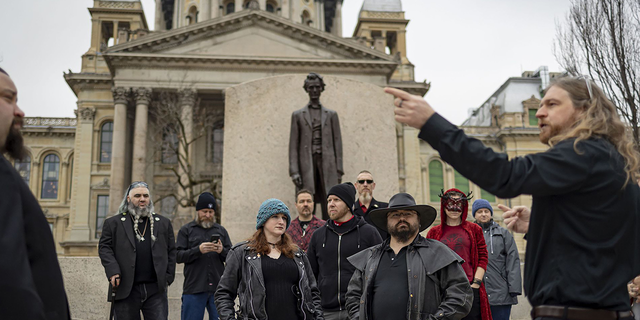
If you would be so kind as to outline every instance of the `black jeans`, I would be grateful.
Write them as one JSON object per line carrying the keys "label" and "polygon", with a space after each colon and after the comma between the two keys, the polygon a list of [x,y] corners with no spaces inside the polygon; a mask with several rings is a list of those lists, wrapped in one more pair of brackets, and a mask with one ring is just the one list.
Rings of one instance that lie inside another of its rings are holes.
{"label": "black jeans", "polygon": [[479,287],[478,289],[474,288],[472,288],[473,294],[474,295],[473,300],[472,307],[470,311],[462,320],[481,320],[482,316],[480,304],[480,296]]}
{"label": "black jeans", "polygon": [[134,284],[128,297],[124,299],[115,301],[114,305],[115,317],[116,320],[141,320],[140,313],[142,311],[145,320],[167,320],[168,316],[168,306],[167,291],[161,292],[158,288],[157,283],[147,283],[145,284]]}

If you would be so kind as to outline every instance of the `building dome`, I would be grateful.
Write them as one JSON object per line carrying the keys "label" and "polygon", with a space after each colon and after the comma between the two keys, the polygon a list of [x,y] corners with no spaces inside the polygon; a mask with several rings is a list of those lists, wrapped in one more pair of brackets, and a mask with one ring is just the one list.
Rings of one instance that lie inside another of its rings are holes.
{"label": "building dome", "polygon": [[401,0],[365,0],[361,9],[361,11],[369,11],[390,12],[402,12],[402,5]]}

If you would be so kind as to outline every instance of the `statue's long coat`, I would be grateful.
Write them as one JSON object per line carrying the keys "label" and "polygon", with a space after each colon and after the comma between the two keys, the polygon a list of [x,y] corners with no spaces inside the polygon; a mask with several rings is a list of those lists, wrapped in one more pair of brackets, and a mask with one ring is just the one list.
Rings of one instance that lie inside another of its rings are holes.
{"label": "statue's long coat", "polygon": [[[315,195],[315,188],[313,168],[312,143],[312,135],[313,133],[309,105],[307,105],[301,109],[294,111],[292,114],[289,149],[289,172],[291,176],[298,173],[302,178],[302,188],[309,190]],[[341,132],[338,115],[335,111],[326,108],[321,105],[322,155],[322,167],[324,178],[324,184],[327,194],[331,187],[339,183],[340,178],[344,174],[343,167],[343,158]]]}

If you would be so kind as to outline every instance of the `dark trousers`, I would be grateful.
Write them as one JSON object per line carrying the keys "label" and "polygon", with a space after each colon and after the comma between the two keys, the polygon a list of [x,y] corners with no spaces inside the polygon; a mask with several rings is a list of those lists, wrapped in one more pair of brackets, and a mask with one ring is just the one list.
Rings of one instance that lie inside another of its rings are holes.
{"label": "dark trousers", "polygon": [[182,299],[181,320],[202,320],[204,316],[204,312],[206,307],[210,320],[217,320],[219,317],[216,306],[215,306],[213,293],[205,292],[204,293],[192,294],[182,294]]}
{"label": "dark trousers", "polygon": [[480,320],[482,319],[481,315],[480,298],[480,294],[479,289],[473,288],[472,287],[473,295],[473,300],[472,307],[470,311],[462,320]]}
{"label": "dark trousers", "polygon": [[511,311],[512,305],[499,305],[497,306],[492,306],[490,307],[493,320],[509,320]]}
{"label": "dark trousers", "polygon": [[148,283],[144,284],[134,284],[128,297],[121,300],[116,300],[114,304],[115,320],[140,320],[141,311],[145,320],[167,320],[168,316],[168,301],[166,292],[160,292],[156,283]]}
{"label": "dark trousers", "polygon": [[[315,190],[314,199],[315,204],[320,203],[322,211],[322,217],[324,221],[329,219],[327,207],[327,200],[326,189],[324,183],[324,179],[322,163],[322,154],[313,154],[314,185]],[[315,214],[315,205],[314,207],[314,216]]]}
{"label": "dark trousers", "polygon": [[[536,320],[558,320],[559,318],[542,317],[537,317],[533,319]],[[632,317],[629,317],[625,318],[620,318],[620,320],[634,320],[634,318]]]}

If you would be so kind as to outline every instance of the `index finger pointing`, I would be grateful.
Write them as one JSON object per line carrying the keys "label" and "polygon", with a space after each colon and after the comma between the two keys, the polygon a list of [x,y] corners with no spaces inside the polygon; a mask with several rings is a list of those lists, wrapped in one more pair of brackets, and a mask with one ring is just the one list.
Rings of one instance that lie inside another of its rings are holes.
{"label": "index finger pointing", "polygon": [[498,208],[503,211],[505,212],[510,210],[512,209],[502,204],[498,204]]}
{"label": "index finger pointing", "polygon": [[408,100],[411,96],[411,94],[402,90],[394,88],[386,87],[384,90],[385,93],[391,94],[394,96],[403,100]]}

